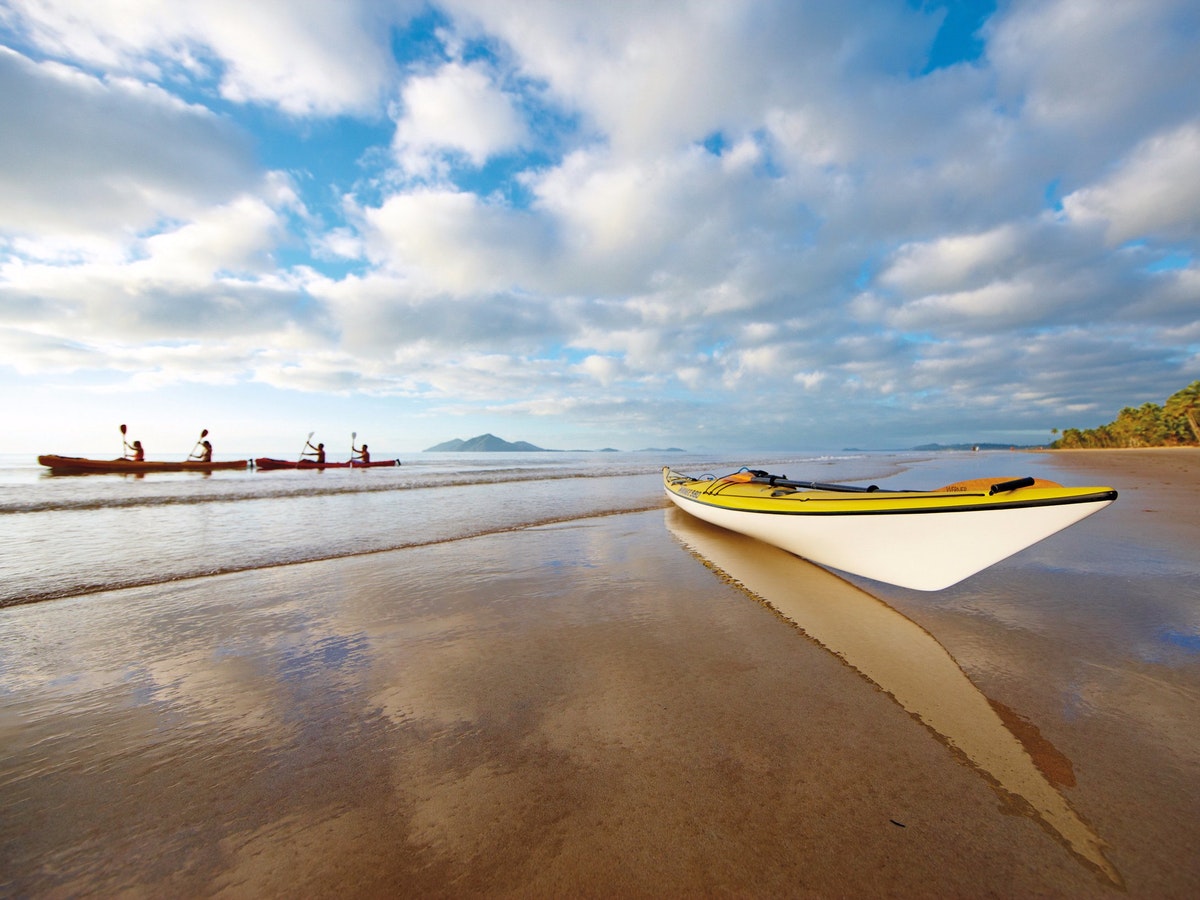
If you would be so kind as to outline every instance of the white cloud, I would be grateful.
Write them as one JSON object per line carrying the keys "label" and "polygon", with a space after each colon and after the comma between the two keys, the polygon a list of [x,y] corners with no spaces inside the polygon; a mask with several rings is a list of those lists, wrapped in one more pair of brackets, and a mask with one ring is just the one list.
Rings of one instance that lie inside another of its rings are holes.
{"label": "white cloud", "polygon": [[550,248],[558,265],[557,281],[543,283],[558,290],[596,296],[648,295],[704,297],[706,307],[741,308],[761,300],[761,289],[753,284],[757,269],[781,262],[786,271],[792,252],[775,240],[783,231],[800,231],[812,221],[809,212],[777,184],[691,145],[680,152],[653,159],[620,159],[600,148],[573,152],[558,166],[529,179],[533,211],[552,223],[555,242]]}
{"label": "white cloud", "polygon": [[428,293],[444,292],[466,295],[505,290],[522,283],[530,273],[539,253],[539,224],[533,219],[509,208],[484,201],[470,192],[424,188],[388,197],[380,207],[362,210],[367,254],[382,269],[401,273],[418,289]]}
{"label": "white cloud", "polygon": [[1200,123],[1192,122],[1172,131],[1156,135],[1142,142],[1114,173],[1099,183],[1079,190],[1064,198],[1063,210],[1070,219],[1080,224],[1099,223],[1111,244],[1142,236],[1195,240],[1200,234]]}
{"label": "white cloud", "polygon": [[[186,381],[226,384],[249,371],[259,346],[294,346],[297,336],[307,333],[306,344],[327,328],[317,310],[305,311],[299,303],[301,285],[277,273],[269,258],[281,230],[280,214],[259,196],[246,194],[224,205],[210,208],[188,221],[129,242],[120,255],[114,252],[64,259],[47,252],[0,260],[0,303],[8,329],[9,364],[21,372],[98,370],[135,374],[134,387]],[[263,193],[279,197],[279,186],[268,182]]]}
{"label": "white cloud", "polygon": [[343,226],[332,228],[310,235],[309,239],[315,256],[320,260],[338,259],[343,260],[360,260],[366,256],[361,235],[351,228]]}
{"label": "white cloud", "polygon": [[919,244],[905,244],[897,250],[891,263],[880,275],[879,282],[883,285],[912,293],[938,292],[978,282],[982,278],[988,281],[1012,266],[1022,248],[1022,235],[1010,222],[980,234],[952,235]]}
{"label": "white cloud", "polygon": [[909,15],[904,10],[867,2],[844,3],[837,12],[761,0],[733,4],[719,0],[681,0],[649,4],[624,0],[597,6],[534,0],[522,4],[520,16],[503,5],[473,0],[445,0],[464,26],[471,21],[485,34],[497,36],[512,48],[521,73],[547,84],[549,92],[570,108],[580,110],[620,156],[657,155],[725,128],[737,133],[760,126],[765,110],[792,103],[816,89],[838,93],[838,81],[849,69],[862,67],[870,71],[904,72],[919,60],[933,34],[935,17]]}
{"label": "white cloud", "polygon": [[618,358],[611,356],[589,355],[577,367],[588,376],[603,386],[611,385],[623,375],[624,367]]}
{"label": "white cloud", "polygon": [[425,176],[436,171],[440,158],[446,153],[463,155],[476,167],[482,166],[490,157],[517,149],[529,138],[513,96],[496,87],[481,66],[449,63],[432,75],[413,77],[404,87],[402,93],[403,116],[398,123],[394,139],[395,153],[403,168],[412,175]]}
{"label": "white cloud", "polygon": [[272,103],[293,115],[331,115],[372,110],[381,103],[392,69],[388,48],[389,22],[415,12],[420,4],[394,0],[389,17],[371,0],[340,0],[336,4],[319,0],[207,0],[203,3],[179,3],[168,0],[12,0],[7,19],[25,32],[43,51],[106,69],[153,78],[169,78],[178,70],[193,75],[218,75],[221,95],[230,101]]}
{"label": "white cloud", "polygon": [[271,271],[269,251],[278,244],[281,229],[277,212],[260,199],[253,197],[242,197],[176,229],[148,237],[142,243],[146,257],[129,265],[135,277],[159,281],[194,282],[225,272],[248,273],[265,273]]}
{"label": "white cloud", "polygon": [[106,81],[59,64],[35,62],[0,46],[0,121],[4,121],[4,136],[0,143],[0,232],[35,235],[119,238],[121,233],[142,229],[165,217],[185,217],[211,203],[220,202],[256,181],[246,137],[202,107],[184,104],[161,89],[125,80]]}
{"label": "white cloud", "polygon": [[1200,59],[1194,43],[1200,23],[1200,8],[1186,0],[1140,0],[1136,3],[1104,3],[1093,0],[1021,0],[1002,10],[986,27],[988,59],[999,76],[1002,89],[1038,127],[1091,135],[1152,127],[1192,107],[1191,88],[1200,78]]}
{"label": "white cloud", "polygon": [[970,328],[983,324],[993,327],[1017,324],[1028,324],[1039,320],[1046,301],[1038,284],[1025,280],[1005,280],[992,282],[980,288],[925,296],[904,305],[889,317],[890,324],[900,329],[920,331],[951,326],[962,327],[964,321]]}

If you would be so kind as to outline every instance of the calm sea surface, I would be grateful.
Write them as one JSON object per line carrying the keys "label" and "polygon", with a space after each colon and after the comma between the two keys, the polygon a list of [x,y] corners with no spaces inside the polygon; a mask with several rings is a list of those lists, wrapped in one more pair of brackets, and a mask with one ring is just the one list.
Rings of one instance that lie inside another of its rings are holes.
{"label": "calm sea surface", "polygon": [[804,452],[728,456],[650,452],[413,454],[397,468],[159,473],[140,475],[53,475],[29,457],[0,456],[0,607],[156,583],[418,546],[569,520],[648,509],[664,505],[660,469],[665,464],[690,475],[725,474],[745,465],[800,479],[870,482],[926,490],[964,478],[1052,474],[1038,455],[997,452],[847,452],[839,454]]}
{"label": "calm sea surface", "polygon": [[[663,504],[660,470],[665,463],[689,474],[728,473],[745,464],[798,478],[881,480],[929,454],[855,453],[835,454],[807,453],[722,457],[685,453],[546,453],[415,454],[399,467],[362,470],[299,470],[68,476],[52,475],[29,457],[0,456],[0,607],[127,587],[430,544],[546,523],[652,508]],[[945,480],[953,480],[965,461],[948,459]]]}

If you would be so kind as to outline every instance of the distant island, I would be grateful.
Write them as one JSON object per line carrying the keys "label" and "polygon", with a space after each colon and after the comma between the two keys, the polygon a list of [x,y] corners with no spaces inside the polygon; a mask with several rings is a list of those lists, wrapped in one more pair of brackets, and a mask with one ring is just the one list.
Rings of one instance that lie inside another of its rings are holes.
{"label": "distant island", "polygon": [[1195,381],[1171,396],[1163,406],[1148,402],[1137,408],[1129,407],[1123,408],[1113,422],[1091,429],[1067,428],[1050,446],[1056,449],[1164,447],[1171,446],[1200,446],[1200,381]]}
{"label": "distant island", "polygon": [[457,439],[447,441],[426,449],[424,452],[549,452],[545,449],[524,441],[509,442],[488,433],[465,440]]}
{"label": "distant island", "polygon": [[[541,447],[525,441],[510,442],[488,433],[465,440],[457,439],[444,442],[428,448],[424,452],[565,452]],[[680,453],[687,452],[679,448],[660,449],[656,448],[648,448],[639,452],[663,452]],[[621,452],[614,448],[606,447],[598,451],[582,450],[574,450],[566,452],[593,452],[610,453]]]}

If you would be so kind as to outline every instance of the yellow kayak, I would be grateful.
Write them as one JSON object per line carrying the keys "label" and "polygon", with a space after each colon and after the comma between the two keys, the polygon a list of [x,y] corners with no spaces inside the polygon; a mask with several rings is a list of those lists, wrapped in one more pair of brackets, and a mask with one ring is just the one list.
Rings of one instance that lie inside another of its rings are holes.
{"label": "yellow kayak", "polygon": [[932,591],[950,586],[1104,508],[1115,500],[1118,492],[1110,487],[1067,487],[1035,478],[980,480],[953,484],[933,491],[897,491],[849,485],[796,481],[749,468],[723,477],[694,478],[663,467],[665,493],[680,509],[702,520],[758,539],[830,568],[909,588]]}

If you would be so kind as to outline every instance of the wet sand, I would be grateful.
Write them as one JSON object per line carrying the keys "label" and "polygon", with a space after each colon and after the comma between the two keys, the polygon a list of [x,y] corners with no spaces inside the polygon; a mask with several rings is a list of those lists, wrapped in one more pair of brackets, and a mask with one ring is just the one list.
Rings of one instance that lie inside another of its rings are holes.
{"label": "wet sand", "polygon": [[1130,521],[1139,531],[1152,533],[1155,542],[1174,543],[1193,548],[1200,547],[1200,448],[1158,448],[1130,450],[1083,450],[1063,451],[1050,455],[1051,462],[1076,478],[1093,477],[1121,487],[1124,504],[1137,506]]}
{"label": "wet sand", "polygon": [[674,509],[600,518],[372,556],[221,576],[6,610],[0,617],[0,894],[22,896],[684,896],[1194,896],[1200,883],[1195,841],[1200,820],[1200,598],[1194,561],[1200,506],[1200,451],[1055,454],[1056,481],[1115,485],[1122,496],[1110,509],[948,591],[931,595],[846,579],[692,521]]}

